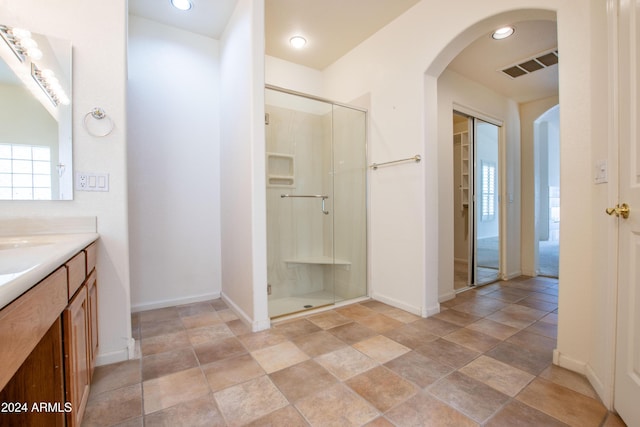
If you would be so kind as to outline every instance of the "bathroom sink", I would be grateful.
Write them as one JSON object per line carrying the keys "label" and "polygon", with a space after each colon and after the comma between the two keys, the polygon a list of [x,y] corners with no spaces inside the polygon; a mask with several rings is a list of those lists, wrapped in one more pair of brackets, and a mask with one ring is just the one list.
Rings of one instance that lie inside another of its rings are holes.
{"label": "bathroom sink", "polygon": [[22,236],[0,237],[0,251],[7,250],[19,250],[60,243],[62,243],[69,240],[69,237],[64,235],[32,235],[30,236]]}
{"label": "bathroom sink", "polygon": [[4,239],[0,239],[0,275],[15,274],[21,273],[30,270],[41,263],[41,259],[47,255],[52,250],[46,246],[54,242],[38,240],[25,240],[8,242]]}
{"label": "bathroom sink", "polygon": [[4,307],[53,272],[80,251],[99,237],[96,232],[80,233],[40,234],[0,236],[0,310]]}
{"label": "bathroom sink", "polygon": [[56,235],[36,235],[32,236],[0,237],[0,275],[9,275],[21,273],[30,270],[41,263],[43,259],[50,255],[53,250],[51,246],[65,241],[64,237],[60,237]]}
{"label": "bathroom sink", "polygon": [[15,240],[17,241],[5,242],[0,241],[0,250],[6,250],[32,247],[46,245],[54,243],[52,242],[41,241],[35,240]]}

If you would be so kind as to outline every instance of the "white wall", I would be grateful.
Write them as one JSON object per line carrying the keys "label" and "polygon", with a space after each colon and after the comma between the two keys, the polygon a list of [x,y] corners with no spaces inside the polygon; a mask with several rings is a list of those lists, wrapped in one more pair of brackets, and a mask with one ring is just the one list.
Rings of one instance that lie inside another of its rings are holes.
{"label": "white wall", "polygon": [[[536,234],[539,241],[557,240],[557,236],[553,237],[551,215],[552,203],[550,198],[552,194],[551,188],[559,188],[560,178],[559,156],[560,152],[559,139],[559,108],[556,106],[543,114],[539,119],[534,122],[534,136],[535,152],[534,156],[536,200],[536,224],[537,230]],[[558,224],[553,224],[553,228],[557,228]]]}
{"label": "white wall", "polygon": [[[583,134],[576,136],[574,151],[580,150],[578,139],[585,136],[591,145],[588,157],[583,160],[584,164],[581,183],[593,197],[590,204],[576,197],[567,198],[567,191],[573,191],[565,185],[566,174],[573,171],[567,160],[563,146],[567,136],[564,130],[564,110],[561,105],[565,100],[561,97],[560,118],[561,131],[560,146],[561,218],[569,220],[561,223],[561,252],[565,252],[567,240],[572,238],[575,242],[567,251],[574,250],[581,240],[577,233],[565,237],[567,222],[574,221],[576,215],[592,217],[592,260],[580,259],[581,253],[574,259],[569,251],[566,255],[584,266],[591,261],[591,267],[583,274],[589,277],[586,288],[590,295],[590,306],[571,308],[573,295],[580,292],[579,281],[574,282],[574,286],[560,290],[560,311],[565,310],[572,320],[566,320],[563,313],[559,319],[566,322],[560,327],[564,342],[561,351],[570,355],[575,353],[576,344],[565,345],[564,337],[579,330],[578,322],[583,321],[588,325],[587,332],[593,339],[586,340],[581,332],[579,345],[589,344],[586,373],[602,399],[611,408],[613,397],[614,357],[617,304],[617,288],[613,285],[617,280],[617,223],[603,213],[604,209],[618,203],[617,150],[617,134],[618,128],[613,120],[614,103],[609,93],[615,80],[610,73],[615,73],[612,56],[618,40],[607,30],[608,20],[616,19],[616,9],[607,7],[609,3],[598,0],[590,0],[592,13],[589,17],[590,35],[590,75],[593,83],[590,96],[592,101],[587,112],[588,130]],[[607,184],[594,184],[595,163],[603,159],[608,160],[609,168],[609,178]],[[566,269],[561,257],[560,274],[564,277]]]}
{"label": "white wall", "polygon": [[[98,261],[100,348],[97,364],[126,360],[131,345],[128,234],[127,211],[126,130],[126,0],[117,0],[108,2],[93,0],[82,1],[62,0],[54,2],[44,2],[37,0],[2,0],[0,4],[0,14],[3,24],[27,28],[33,31],[72,41],[73,50],[73,135],[74,169],[80,171],[106,172],[110,174],[110,191],[105,193],[76,192],[73,201],[29,202],[0,202],[0,218],[28,216],[68,217],[75,216],[96,216],[101,237],[98,250]],[[97,138],[90,135],[82,128],[82,119],[93,107],[102,107],[115,124],[113,132],[106,137]]]}
{"label": "white wall", "polygon": [[265,56],[265,82],[268,84],[307,94],[319,96],[323,96],[323,75],[321,71],[293,63],[271,56]]}
{"label": "white wall", "polygon": [[219,297],[221,289],[220,232],[220,146],[219,44],[216,40],[138,17],[129,16],[128,83],[128,135],[130,256],[131,264],[131,300],[134,311],[175,305]]}
{"label": "white wall", "polygon": [[221,39],[221,130],[221,211],[222,277],[222,296],[255,331],[270,327],[267,308],[266,223],[265,145],[264,116],[264,1],[240,0]]}
{"label": "white wall", "polygon": [[555,109],[551,112],[550,117],[545,117],[548,128],[548,133],[547,137],[549,144],[548,162],[549,166],[549,185],[553,187],[558,187],[560,184],[560,176],[559,172],[560,170],[559,143],[560,145],[559,136],[560,131],[558,109]]}
{"label": "white wall", "polygon": [[[448,166],[439,153],[437,79],[451,59],[473,40],[519,15],[518,9],[527,9],[530,19],[544,19],[550,15],[540,8],[557,11],[559,49],[563,53],[559,71],[561,116],[561,172],[563,216],[573,219],[569,225],[565,220],[561,234],[561,255],[560,320],[558,344],[555,360],[559,364],[581,372],[591,371],[591,378],[606,379],[607,373],[603,364],[596,366],[589,363],[598,338],[607,337],[601,326],[594,335],[594,295],[600,293],[604,282],[595,280],[594,270],[606,269],[607,258],[598,247],[594,232],[603,219],[593,220],[601,206],[594,198],[591,176],[592,152],[606,145],[606,139],[595,139],[592,123],[604,124],[597,118],[606,116],[606,88],[602,90],[602,70],[606,71],[606,62],[594,59],[607,53],[596,37],[602,35],[606,5],[601,1],[505,0],[442,2],[435,0],[424,0],[325,70],[325,96],[340,100],[354,99],[365,94],[371,95],[370,119],[373,123],[370,138],[370,158],[376,161],[421,153],[425,160],[417,167],[398,167],[388,174],[372,175],[371,207],[372,233],[370,237],[374,272],[370,285],[376,293],[392,295],[399,301],[422,301],[423,312],[437,309],[438,283],[449,283],[448,271],[452,270],[440,254],[441,230],[448,230],[441,214],[434,209],[434,205],[451,207],[451,202],[439,192],[451,192],[452,185],[442,183],[438,165]],[[506,194],[513,193],[514,201],[506,214],[519,218],[519,172],[515,168],[506,178]],[[520,152],[514,149],[504,161],[508,164],[519,162]],[[520,130],[514,128],[508,138],[519,138]],[[593,49],[573,49],[586,43]],[[601,360],[612,362],[609,351]],[[592,207],[592,213],[586,216],[584,206]],[[519,247],[517,239],[509,244]],[[451,156],[450,143],[445,151]],[[507,266],[507,274],[516,273]]]}
{"label": "white wall", "polygon": [[522,206],[522,222],[521,233],[522,247],[521,251],[522,273],[529,276],[536,276],[536,248],[538,240],[535,234],[535,225],[536,217],[535,213],[537,209],[535,193],[535,165],[536,157],[534,139],[534,121],[547,110],[558,104],[558,97],[556,96],[522,104],[519,107],[521,122],[521,138],[522,160],[521,171],[522,179],[521,188],[522,196],[521,200]]}

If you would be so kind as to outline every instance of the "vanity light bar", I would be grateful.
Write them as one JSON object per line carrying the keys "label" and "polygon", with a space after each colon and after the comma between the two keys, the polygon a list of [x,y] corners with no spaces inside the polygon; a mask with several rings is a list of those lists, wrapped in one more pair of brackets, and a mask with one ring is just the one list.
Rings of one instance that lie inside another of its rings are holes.
{"label": "vanity light bar", "polygon": [[27,30],[15,28],[11,28],[4,25],[0,25],[0,35],[20,61],[24,62],[27,56],[35,60],[41,59],[43,54],[36,42],[31,36],[31,32]]}
{"label": "vanity light bar", "polygon": [[56,108],[61,104],[68,105],[70,101],[54,74],[51,70],[40,70],[32,61],[31,66],[31,74],[34,79],[51,101]]}

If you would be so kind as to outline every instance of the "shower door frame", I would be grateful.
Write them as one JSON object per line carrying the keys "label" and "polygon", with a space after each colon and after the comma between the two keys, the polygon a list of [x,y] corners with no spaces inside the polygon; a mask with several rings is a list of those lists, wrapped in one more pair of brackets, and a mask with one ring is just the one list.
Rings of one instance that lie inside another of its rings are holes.
{"label": "shower door frame", "polygon": [[[290,95],[302,97],[310,100],[322,102],[331,105],[333,115],[333,107],[339,107],[346,108],[364,113],[364,202],[365,206],[364,219],[364,226],[365,234],[364,238],[365,254],[364,280],[365,284],[365,291],[363,295],[346,301],[354,301],[360,298],[368,298],[369,294],[370,260],[370,252],[368,239],[369,235],[369,223],[368,219],[369,215],[369,173],[368,160],[369,156],[368,149],[369,124],[368,109],[348,104],[335,101],[330,99],[293,90],[270,84],[265,84],[265,90],[271,90]],[[332,304],[300,310],[289,313],[281,314],[271,317],[273,319],[324,308],[336,306],[341,303],[336,301],[335,292],[335,272],[333,287],[334,300]],[[334,153],[333,118],[332,120],[332,158]],[[335,230],[332,225],[332,243],[335,247]],[[333,262],[332,267],[336,268],[335,259],[336,261],[335,250],[332,250]],[[332,176],[335,172],[335,166],[332,159]],[[333,200],[331,204],[333,212],[335,210],[335,204]],[[335,200],[335,190],[332,190],[332,195]],[[336,179],[332,177],[332,188]],[[265,113],[265,124],[267,121],[267,117]],[[336,214],[332,212],[332,216]]]}

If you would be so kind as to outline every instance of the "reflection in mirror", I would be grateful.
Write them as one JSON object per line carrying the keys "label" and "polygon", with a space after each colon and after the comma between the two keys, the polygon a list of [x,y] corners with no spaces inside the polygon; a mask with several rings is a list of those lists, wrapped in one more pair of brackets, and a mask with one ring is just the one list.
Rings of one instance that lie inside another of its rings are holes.
{"label": "reflection in mirror", "polygon": [[26,30],[0,25],[0,134],[0,200],[69,200],[73,198],[72,173],[71,76],[71,42],[33,33]]}

